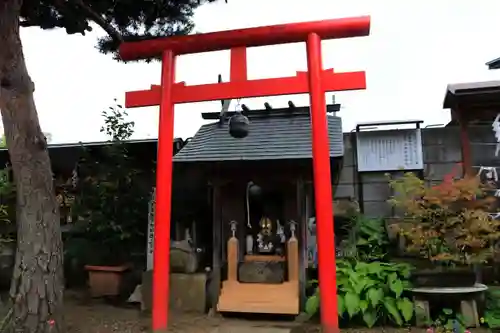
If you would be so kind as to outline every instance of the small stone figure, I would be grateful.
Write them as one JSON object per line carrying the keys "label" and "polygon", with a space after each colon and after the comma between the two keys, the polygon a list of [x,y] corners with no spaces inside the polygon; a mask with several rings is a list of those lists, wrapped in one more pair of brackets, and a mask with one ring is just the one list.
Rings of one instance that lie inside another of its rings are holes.
{"label": "small stone figure", "polygon": [[267,237],[264,237],[260,232],[257,237],[257,240],[259,252],[264,253],[269,253],[273,251],[274,250],[274,246],[273,243],[267,240]]}
{"label": "small stone figure", "polygon": [[296,227],[297,223],[293,220],[290,220],[289,224],[290,226],[291,238],[295,238],[297,236],[295,235]]}
{"label": "small stone figure", "polygon": [[261,229],[257,236],[257,240],[258,250],[259,253],[270,253],[274,251],[275,246],[274,246],[272,230],[272,222],[268,217],[264,217],[259,221],[259,225]]}
{"label": "small stone figure", "polygon": [[253,238],[252,234],[249,233],[246,237],[246,254],[250,255],[253,254]]}
{"label": "small stone figure", "polygon": [[279,237],[280,243],[284,244],[286,242],[286,238],[283,225],[280,224],[279,220],[277,220],[277,236]]}
{"label": "small stone figure", "polygon": [[284,254],[284,245],[286,241],[286,237],[284,229],[284,227],[277,219],[277,226],[276,239],[277,237],[279,243],[276,248],[276,254],[281,256],[282,255]]}
{"label": "small stone figure", "polygon": [[233,235],[231,236],[236,238],[236,230],[237,222],[233,220],[230,223],[230,229],[232,234]]}

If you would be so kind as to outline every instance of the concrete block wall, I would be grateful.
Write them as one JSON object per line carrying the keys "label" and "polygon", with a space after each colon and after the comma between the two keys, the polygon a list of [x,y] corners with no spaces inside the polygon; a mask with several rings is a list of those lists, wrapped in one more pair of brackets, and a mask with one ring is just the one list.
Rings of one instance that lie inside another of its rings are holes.
{"label": "concrete block wall", "polygon": [[468,127],[468,132],[471,148],[471,155],[473,168],[477,170],[480,166],[487,167],[493,167],[497,168],[497,173],[500,166],[500,156],[497,156],[496,152],[497,144],[497,140],[491,126],[476,126],[478,125]]}
{"label": "concrete block wall", "polygon": [[[349,198],[359,201],[364,213],[369,216],[376,217],[389,217],[394,216],[394,210],[386,203],[391,194],[386,175],[387,172],[377,172],[361,173],[358,181],[356,157],[354,154],[355,133],[344,133],[344,165],[341,174],[338,186],[335,193],[335,199],[344,199]],[[422,129],[422,135],[424,166],[423,175],[425,180],[432,184],[437,183],[442,180],[444,176],[456,169],[460,175],[462,171],[458,164],[462,161],[461,147],[458,128],[454,127],[445,127],[443,128],[436,128]],[[395,172],[391,174],[396,177],[399,172]]]}

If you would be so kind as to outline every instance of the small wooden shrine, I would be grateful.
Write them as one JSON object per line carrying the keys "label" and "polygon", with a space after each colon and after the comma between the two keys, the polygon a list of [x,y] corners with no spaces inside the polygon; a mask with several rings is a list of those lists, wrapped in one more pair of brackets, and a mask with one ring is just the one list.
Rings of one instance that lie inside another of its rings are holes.
{"label": "small wooden shrine", "polygon": [[495,138],[495,127],[499,120],[500,96],[500,81],[486,81],[482,82],[474,82],[454,84],[448,85],[443,105],[443,108],[451,110],[451,121],[446,127],[458,126],[460,131],[460,140],[462,147],[462,159],[464,171],[470,174],[476,174],[481,167],[487,167],[500,164],[500,158],[496,152],[497,143],[499,138]]}
{"label": "small wooden shrine", "polygon": [[[209,195],[212,208],[212,274],[209,290],[212,308],[222,312],[270,313],[298,315],[305,300],[305,279],[307,266],[306,237],[307,220],[314,214],[313,182],[310,115],[308,107],[296,107],[290,102],[288,108],[273,109],[266,103],[266,109],[253,111],[244,106],[242,114],[249,118],[249,134],[244,138],[237,139],[229,135],[228,119],[236,113],[203,113],[203,118],[214,122],[203,126],[174,158],[175,167],[188,168],[200,171],[210,187]],[[342,132],[341,119],[334,115],[328,115],[331,165],[333,184],[338,181],[344,149]],[[339,112],[340,104],[327,105],[325,112]]]}
{"label": "small wooden shrine", "polygon": [[484,181],[494,186],[491,190],[493,196],[497,197],[497,204],[491,207],[491,216],[496,219],[500,219],[500,182],[499,178],[500,164],[500,81],[485,81],[454,84],[448,85],[444,101],[443,107],[451,110],[451,120],[447,127],[458,127],[462,152],[462,164],[464,173],[471,175],[478,175]]}

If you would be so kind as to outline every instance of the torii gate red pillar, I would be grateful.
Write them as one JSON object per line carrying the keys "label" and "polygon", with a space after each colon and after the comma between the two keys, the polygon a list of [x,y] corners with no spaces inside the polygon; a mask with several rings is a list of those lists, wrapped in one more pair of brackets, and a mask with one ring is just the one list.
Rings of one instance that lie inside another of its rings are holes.
{"label": "torii gate red pillar", "polygon": [[[127,92],[125,104],[127,108],[160,105],[157,174],[153,280],[153,332],[166,332],[168,319],[170,230],[174,108],[174,104],[227,99],[310,93],[313,161],[317,230],[319,281],[321,296],[321,319],[324,331],[328,333],[338,332],[338,325],[332,195],[329,153],[329,142],[326,113],[325,91],[366,89],[365,72],[336,73],[322,69],[321,40],[367,36],[370,29],[370,16],[280,25],[194,35],[152,39],[134,42],[126,42],[121,45],[119,51],[121,58],[126,61],[157,57],[162,57],[162,71],[161,86],[152,86],[150,90]],[[269,79],[247,80],[246,48],[261,46],[300,42],[306,41],[307,47],[308,72],[298,72],[295,76]],[[223,83],[188,86],[183,83],[175,83],[175,56],[220,50],[231,49],[230,82]]]}

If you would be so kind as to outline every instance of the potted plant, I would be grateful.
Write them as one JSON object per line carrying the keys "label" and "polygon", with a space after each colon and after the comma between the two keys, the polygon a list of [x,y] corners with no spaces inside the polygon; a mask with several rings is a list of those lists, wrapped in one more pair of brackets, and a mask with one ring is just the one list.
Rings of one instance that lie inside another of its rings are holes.
{"label": "potted plant", "polygon": [[414,285],[432,287],[453,287],[473,285],[476,281],[476,277],[470,266],[482,264],[492,258],[494,245],[500,237],[500,221],[493,220],[488,213],[496,199],[490,193],[488,184],[483,184],[478,177],[468,176],[458,179],[448,177],[441,183],[433,186],[429,185],[412,173],[406,173],[400,178],[390,180],[390,185],[394,192],[389,202],[402,211],[404,215],[401,220],[396,226],[407,242],[407,251],[416,253],[438,265],[437,269],[425,270],[414,273],[413,278]]}
{"label": "potted plant", "polygon": [[146,243],[145,235],[146,223],[148,215],[148,201],[151,188],[146,186],[151,175],[146,175],[136,167],[137,161],[129,157],[127,147],[124,141],[130,138],[133,132],[134,123],[125,121],[126,112],[119,105],[104,112],[105,124],[101,131],[106,133],[110,138],[110,144],[95,150],[86,150],[84,156],[79,164],[79,179],[73,208],[77,215],[87,221],[84,237],[98,246],[90,251],[98,254],[87,259],[85,269],[89,274],[89,285],[92,296],[117,296],[120,292],[123,274],[131,268],[131,256],[135,249],[143,248]]}

